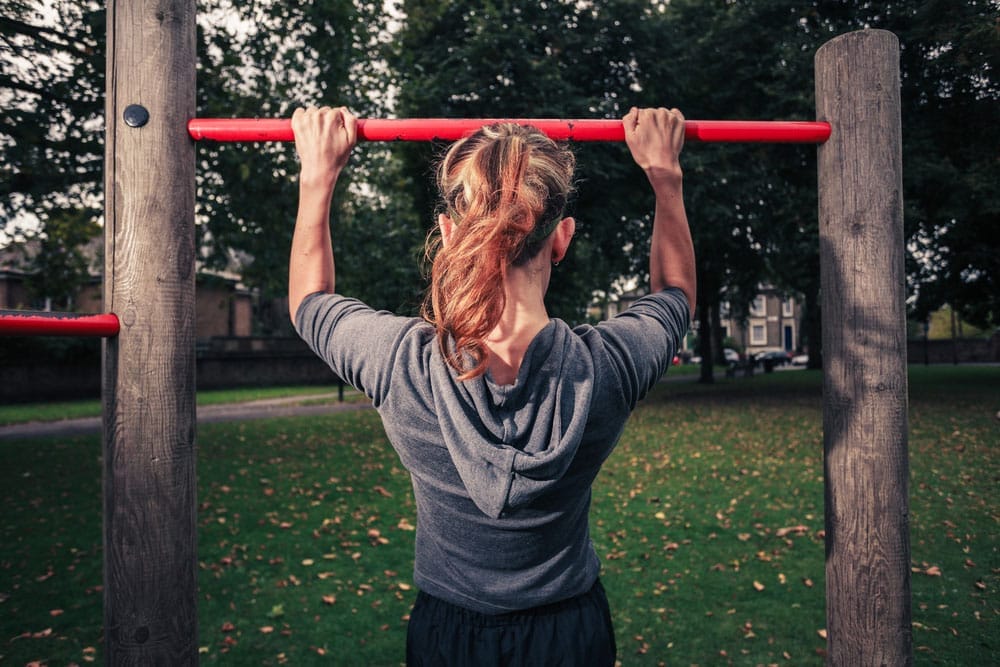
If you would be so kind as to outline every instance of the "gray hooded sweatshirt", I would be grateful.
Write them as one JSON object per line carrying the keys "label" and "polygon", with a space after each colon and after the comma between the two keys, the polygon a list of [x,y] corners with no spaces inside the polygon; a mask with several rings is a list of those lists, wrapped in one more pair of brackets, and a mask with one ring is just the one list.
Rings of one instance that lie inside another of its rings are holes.
{"label": "gray hooded sweatshirt", "polygon": [[317,292],[303,300],[295,323],[301,336],[338,376],[367,395],[380,414],[389,439],[411,477],[417,508],[414,583],[425,592],[462,607],[486,614],[510,612],[567,599],[590,590],[601,566],[589,536],[588,518],[592,482],[616,444],[633,407],[665,373],[688,326],[689,308],[682,292],[672,288],[637,300],[626,312],[596,326],[573,327],[554,319],[531,341],[513,385],[495,384],[488,374],[462,382],[443,359],[433,327],[422,320],[374,310],[354,299]]}

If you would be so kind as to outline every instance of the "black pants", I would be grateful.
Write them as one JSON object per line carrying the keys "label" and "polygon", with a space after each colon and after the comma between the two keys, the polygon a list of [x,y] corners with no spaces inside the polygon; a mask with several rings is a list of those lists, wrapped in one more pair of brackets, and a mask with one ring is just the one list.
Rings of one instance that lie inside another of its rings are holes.
{"label": "black pants", "polygon": [[408,625],[406,654],[408,667],[523,667],[532,666],[595,667],[614,666],[616,648],[608,601],[599,579],[588,592],[564,601],[530,609],[496,615],[481,614],[452,604],[419,591]]}

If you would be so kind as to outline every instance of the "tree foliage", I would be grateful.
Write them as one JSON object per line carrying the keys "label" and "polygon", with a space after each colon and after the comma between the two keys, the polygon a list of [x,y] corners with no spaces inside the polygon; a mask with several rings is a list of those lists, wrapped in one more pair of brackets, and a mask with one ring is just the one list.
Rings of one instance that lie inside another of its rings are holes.
{"label": "tree foliage", "polygon": [[[996,0],[865,0],[639,0],[515,2],[511,0],[399,0],[391,6],[372,0],[323,0],[309,3],[200,1],[198,111],[201,116],[288,116],[297,104],[345,104],[363,116],[619,117],[632,105],[679,106],[689,118],[809,118],[814,114],[812,56],[823,42],[850,29],[889,28],[900,37],[904,136],[904,194],[911,306],[917,318],[948,301],[976,325],[997,325],[1000,245],[996,191],[998,7]],[[9,0],[0,23],[0,221],[9,241],[22,221],[34,218],[54,230],[69,219],[87,225],[100,218],[104,71],[104,4],[93,2]],[[808,346],[819,350],[815,159],[812,147],[703,145],[685,149],[686,197],[697,250],[702,325],[716,321],[723,300],[739,314],[762,281],[806,295]],[[379,307],[412,312],[421,299],[420,248],[433,219],[432,163],[440,145],[359,146],[336,197],[333,223],[339,286]],[[236,268],[266,303],[283,292],[296,197],[294,150],[287,144],[206,144],[198,147],[198,218],[203,262],[211,268]],[[553,314],[578,322],[592,296],[645,282],[652,199],[644,179],[622,145],[578,145],[579,180],[574,212],[579,224],[573,251],[554,275],[549,301]],[[280,330],[284,313],[260,317],[264,332]],[[721,338],[706,329],[702,341]]]}
{"label": "tree foliage", "polygon": [[[345,105],[360,113],[381,111],[378,97],[364,94],[373,88],[372,74],[377,64],[369,54],[378,40],[379,8],[376,3],[355,3],[350,0],[325,0],[313,3],[208,3],[202,14],[217,13],[216,19],[200,23],[199,115],[230,117],[288,117],[298,105]],[[295,217],[297,161],[292,144],[206,144],[199,149],[199,220],[204,260],[214,268],[237,267],[246,283],[259,290],[264,311],[258,314],[258,324],[263,332],[288,331],[287,315],[281,307],[272,312],[265,309],[286,291],[288,254]],[[383,281],[389,271],[370,281],[356,280],[358,274],[378,275],[369,268],[380,261],[369,255],[380,253],[376,230],[386,231],[386,225],[369,225],[375,209],[388,207],[354,186],[382,169],[378,157],[358,149],[354,167],[341,178],[333,213],[334,236],[342,285],[357,289],[351,292],[376,303],[389,302],[398,285],[387,286]]]}
{"label": "tree foliage", "polygon": [[[537,3],[503,2],[402,2],[407,21],[388,56],[399,92],[398,111],[401,116],[463,117],[619,117],[624,114],[643,67],[641,27],[653,16],[646,2],[616,0],[595,4],[558,1]],[[571,321],[583,320],[586,306],[596,291],[607,291],[624,276],[644,275],[648,271],[642,251],[630,252],[626,249],[648,246],[650,200],[644,177],[632,163],[624,146],[580,145],[575,148],[578,159],[578,185],[573,213],[577,219],[577,236],[569,256],[555,272],[547,301],[552,312]],[[435,197],[430,179],[415,180],[407,192],[426,227],[431,224]],[[428,174],[436,147],[405,146],[399,152],[409,174]]]}
{"label": "tree foliage", "polygon": [[97,220],[101,211],[100,189],[103,161],[103,116],[105,53],[103,3],[60,0],[44,3],[21,0],[8,0],[0,17],[0,192],[0,239],[23,238],[24,228],[38,220],[44,226],[52,216],[69,209],[88,212],[80,220]]}
{"label": "tree foliage", "polygon": [[[26,265],[30,273],[26,283],[29,291],[36,301],[50,300],[51,309],[59,311],[72,311],[75,306],[74,298],[80,287],[92,280],[95,256],[89,253],[87,247],[101,231],[91,212],[85,209],[61,209],[50,211],[47,217],[44,237],[39,238],[39,249]],[[96,259],[104,255],[98,254]]]}

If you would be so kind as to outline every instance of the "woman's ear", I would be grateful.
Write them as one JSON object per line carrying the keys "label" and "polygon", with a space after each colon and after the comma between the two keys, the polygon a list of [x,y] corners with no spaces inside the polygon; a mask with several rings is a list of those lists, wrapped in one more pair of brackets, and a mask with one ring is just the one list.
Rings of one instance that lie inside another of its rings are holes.
{"label": "woman's ear", "polygon": [[450,244],[454,228],[454,224],[450,217],[445,214],[438,214],[438,224],[441,231],[442,245],[443,247],[447,248]]}
{"label": "woman's ear", "polygon": [[552,246],[552,263],[560,263],[566,255],[571,241],[575,231],[575,218],[568,217],[561,220],[552,234],[553,241]]}

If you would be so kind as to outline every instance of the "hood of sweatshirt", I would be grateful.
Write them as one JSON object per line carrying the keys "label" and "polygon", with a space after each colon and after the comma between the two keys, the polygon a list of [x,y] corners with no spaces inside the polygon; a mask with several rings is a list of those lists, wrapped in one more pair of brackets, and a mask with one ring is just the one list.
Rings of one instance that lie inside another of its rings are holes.
{"label": "hood of sweatshirt", "polygon": [[457,381],[455,372],[442,359],[432,365],[432,380],[435,408],[445,445],[473,502],[487,517],[496,518],[526,505],[558,483],[572,463],[584,434],[594,388],[594,374],[592,357],[584,342],[561,320],[551,320],[536,336],[527,349],[514,385],[495,384],[487,374],[464,382]]}

